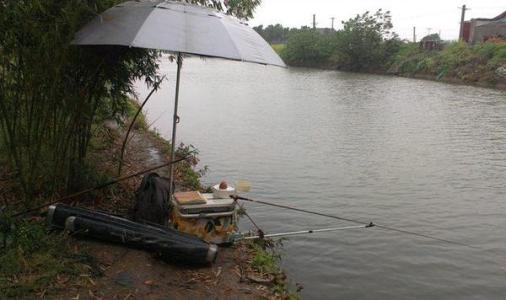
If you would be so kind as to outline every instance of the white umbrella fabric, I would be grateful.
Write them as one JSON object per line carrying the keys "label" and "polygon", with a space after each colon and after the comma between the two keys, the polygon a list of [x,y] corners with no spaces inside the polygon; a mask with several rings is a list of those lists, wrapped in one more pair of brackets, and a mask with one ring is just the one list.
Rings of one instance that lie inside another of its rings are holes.
{"label": "white umbrella fabric", "polygon": [[[227,59],[261,64],[285,67],[284,63],[264,39],[244,22],[210,8],[189,4],[184,2],[159,0],[153,1],[128,1],[115,6],[107,10],[84,27],[78,32],[72,44],[79,45],[115,45],[162,50],[177,54],[177,74],[172,135],[172,160],[174,160],[176,140],[176,129],[179,118],[177,112],[178,106],[180,75],[182,64],[182,54],[186,54]],[[172,189],[173,173],[173,165],[170,165],[170,186]]]}

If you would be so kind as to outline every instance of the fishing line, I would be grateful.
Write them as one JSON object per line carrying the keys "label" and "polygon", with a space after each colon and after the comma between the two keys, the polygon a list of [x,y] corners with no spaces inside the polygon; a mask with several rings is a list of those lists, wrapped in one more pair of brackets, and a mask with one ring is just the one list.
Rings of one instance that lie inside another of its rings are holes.
{"label": "fishing line", "polygon": [[128,179],[159,169],[185,160],[191,156],[189,155],[182,158],[169,162],[160,165],[141,171],[122,177],[116,179],[89,189],[84,190],[58,199],[24,211],[14,214],[10,216],[11,218],[20,216],[25,214],[31,212],[38,210],[53,204],[71,199],[93,191],[99,190],[106,187]]}
{"label": "fishing line", "polygon": [[479,247],[451,240],[436,237],[425,234],[393,227],[374,223],[372,222],[364,222],[357,219],[353,219],[312,211],[304,209],[297,208],[285,205],[251,199],[235,195],[229,196],[235,200],[241,200],[276,207],[296,211],[340,220],[354,223],[362,225],[367,226],[367,228],[376,227],[386,230],[405,234],[424,238],[442,242],[471,248],[476,249],[483,249]]}

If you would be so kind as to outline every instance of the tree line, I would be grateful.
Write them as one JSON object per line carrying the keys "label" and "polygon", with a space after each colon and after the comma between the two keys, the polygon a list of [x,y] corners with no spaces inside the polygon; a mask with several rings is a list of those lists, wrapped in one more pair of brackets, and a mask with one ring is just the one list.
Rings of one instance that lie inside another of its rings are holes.
{"label": "tree line", "polygon": [[[449,42],[441,41],[439,35],[435,34],[424,37],[419,44],[400,39],[393,29],[392,19],[389,11],[378,10],[374,13],[367,12],[342,22],[342,29],[336,31],[328,30],[321,30],[304,27],[299,29],[291,28],[285,28],[280,25],[258,26],[254,28],[271,44],[288,65],[365,72],[374,72],[396,74],[405,76],[428,75],[437,79],[452,77],[466,82],[485,81],[493,84],[501,79],[498,74],[503,74],[501,67],[506,64],[506,41],[502,39],[493,39],[474,45],[470,45],[463,42]],[[425,47],[425,41],[437,42],[436,46]]]}
{"label": "tree line", "polygon": [[318,30],[308,27],[303,27],[299,29],[289,29],[280,25],[258,26],[253,28],[270,43],[283,43],[287,46],[279,52],[288,65],[296,66],[319,67],[358,71],[374,71],[381,68],[390,57],[399,50],[402,42],[392,30],[393,27],[390,12],[379,10],[374,13],[366,12],[341,23],[343,28],[337,31],[329,30]]}

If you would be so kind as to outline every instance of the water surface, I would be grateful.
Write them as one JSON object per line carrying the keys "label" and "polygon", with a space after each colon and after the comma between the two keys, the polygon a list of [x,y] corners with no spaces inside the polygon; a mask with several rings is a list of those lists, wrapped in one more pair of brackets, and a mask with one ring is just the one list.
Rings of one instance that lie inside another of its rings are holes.
{"label": "water surface", "polygon": [[[484,249],[473,249],[375,229],[324,233],[290,238],[284,245],[283,267],[293,281],[304,284],[302,298],[310,299],[505,299],[506,288],[506,92],[403,78],[303,69],[287,69],[210,59],[188,58],[184,63],[181,86],[179,140],[198,147],[202,165],[208,165],[210,170],[203,180],[207,184],[247,178],[254,185],[250,197],[416,231],[479,246]],[[251,204],[246,207],[267,233],[350,225],[335,220]],[[148,118],[163,136],[170,138],[175,72],[175,64],[163,62],[162,71],[170,77],[147,106]],[[141,83],[137,85],[141,99],[149,92]],[[250,228],[246,220],[242,220],[243,228]]]}

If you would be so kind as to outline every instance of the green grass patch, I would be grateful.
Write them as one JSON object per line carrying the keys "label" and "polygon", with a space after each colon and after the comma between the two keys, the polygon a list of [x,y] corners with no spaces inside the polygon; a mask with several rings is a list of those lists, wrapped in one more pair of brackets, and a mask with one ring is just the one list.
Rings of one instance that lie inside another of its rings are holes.
{"label": "green grass patch", "polygon": [[277,274],[281,272],[279,267],[280,257],[279,253],[271,249],[262,247],[263,246],[257,243],[253,243],[251,247],[253,248],[255,254],[252,261],[252,265],[255,269],[261,273],[272,274]]}
{"label": "green grass patch", "polygon": [[390,64],[389,73],[404,75],[415,75],[417,74],[430,75],[439,80],[441,80],[447,77],[460,79],[466,82],[487,82],[493,84],[496,79],[494,75],[495,70],[501,66],[506,64],[506,41],[491,41],[471,46],[462,42],[456,42],[448,44],[441,50],[426,51],[420,48],[418,44],[404,44],[397,53],[391,60]]}
{"label": "green grass patch", "polygon": [[[137,101],[133,99],[129,99],[127,103],[126,115],[128,124],[125,125],[129,127],[131,121],[139,109],[140,105]],[[149,127],[147,122],[146,117],[142,111],[141,112],[137,117],[136,121],[135,121],[133,129],[146,131]]]}
{"label": "green grass patch", "polygon": [[273,44],[271,45],[275,52],[276,52],[279,56],[286,47],[286,44]]}
{"label": "green grass patch", "polygon": [[91,269],[87,264],[93,260],[71,242],[70,238],[63,233],[49,233],[44,223],[39,221],[22,221],[14,225],[3,228],[0,241],[7,237],[7,247],[0,249],[0,298],[35,298],[35,294],[53,295],[62,290],[69,284],[76,282],[81,274],[89,274]]}
{"label": "green grass patch", "polygon": [[257,240],[247,243],[253,253],[253,258],[251,264],[252,268],[261,274],[267,274],[274,277],[273,285],[271,289],[274,295],[275,295],[281,299],[299,299],[298,290],[294,291],[289,287],[284,273],[280,268],[282,244],[283,238],[275,242],[269,239],[264,240]]}

